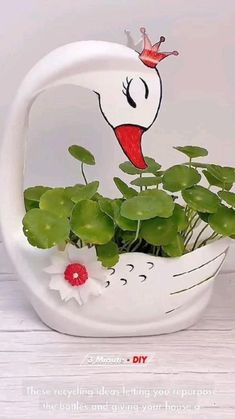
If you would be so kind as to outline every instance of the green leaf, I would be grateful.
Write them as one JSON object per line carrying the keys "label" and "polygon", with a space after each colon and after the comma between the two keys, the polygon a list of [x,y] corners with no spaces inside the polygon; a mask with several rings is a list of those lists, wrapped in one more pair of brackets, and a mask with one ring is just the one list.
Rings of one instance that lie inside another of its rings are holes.
{"label": "green leaf", "polygon": [[127,231],[121,231],[121,235],[122,241],[123,242],[127,244],[133,242],[135,238],[136,233],[135,232]]}
{"label": "green leaf", "polygon": [[40,186],[34,186],[36,187],[31,187],[27,188],[24,192],[24,197],[26,200],[39,202],[42,195],[47,191],[51,189],[50,187]]}
{"label": "green leaf", "polygon": [[72,197],[72,201],[76,203],[83,200],[92,199],[95,194],[96,193],[99,186],[99,182],[98,181],[94,181],[94,182],[89,183],[81,188],[76,190],[76,191]]}
{"label": "green leaf", "polygon": [[223,167],[218,165],[210,164],[212,165],[208,165],[207,169],[212,176],[213,176],[223,183],[234,183],[235,181],[235,168],[229,167]]}
{"label": "green leaf", "polygon": [[144,240],[153,245],[167,245],[176,237],[177,233],[177,227],[172,218],[173,217],[162,219],[164,218],[157,217],[146,221],[143,221],[140,232],[140,235]]}
{"label": "green leaf", "polygon": [[68,197],[65,189],[63,188],[56,188],[49,190],[46,192],[41,196],[39,205],[40,209],[46,210],[53,214],[54,214],[61,218],[68,217],[70,216],[73,208],[74,204]]}
{"label": "green leaf", "polygon": [[29,242],[33,246],[44,249],[50,248],[58,244],[67,240],[69,236],[70,228],[68,220],[65,218],[61,218],[52,213],[45,210],[37,209],[33,209],[26,213],[23,219],[23,231]]}
{"label": "green leaf", "polygon": [[189,206],[191,208],[197,211],[204,213],[214,213],[217,211],[219,204],[219,199],[217,195],[202,186],[196,185],[189,189],[182,191],[182,196],[185,201]]}
{"label": "green leaf", "polygon": [[127,200],[122,204],[121,209],[121,215],[132,220],[146,220],[157,216],[165,218],[169,217],[173,214],[174,204],[173,200],[166,192],[154,189],[156,190],[149,190],[142,192],[137,196]]}
{"label": "green leaf", "polygon": [[182,146],[174,147],[173,148],[181,152],[186,155],[191,159],[201,157],[207,156],[208,155],[208,151],[204,148],[196,146],[192,146],[188,145],[190,146],[186,146],[180,147]]}
{"label": "green leaf", "polygon": [[168,190],[172,192],[176,192],[190,187],[196,184],[200,181],[201,177],[201,176],[197,171],[196,169],[188,167],[184,165],[176,165],[166,170],[164,175],[163,176],[163,188]]}
{"label": "green leaf", "polygon": [[202,172],[206,178],[209,184],[213,186],[215,186],[226,189],[226,190],[230,190],[231,189],[233,184],[231,183],[225,183],[221,181],[215,177],[209,172],[207,170],[203,170]]}
{"label": "green leaf", "polygon": [[139,177],[130,182],[133,185],[141,187],[142,186],[148,187],[149,186],[155,186],[161,183],[162,182],[162,178],[160,177],[155,177],[151,176],[153,177]]}
{"label": "green leaf", "polygon": [[187,162],[183,163],[184,165],[191,166],[197,168],[207,168],[209,165],[209,163],[203,163],[195,162],[191,161],[193,162]]}
{"label": "green leaf", "polygon": [[138,193],[135,189],[128,187],[128,185],[119,178],[118,177],[114,177],[113,179],[115,183],[115,184],[124,197],[127,199],[135,196],[139,194]]}
{"label": "green leaf", "polygon": [[135,175],[143,173],[149,173],[156,174],[156,173],[161,167],[162,166],[158,163],[152,158],[145,156],[144,158],[146,163],[148,167],[147,168],[143,170],[136,168],[133,164],[128,161],[125,162],[120,164],[119,167],[123,172],[131,175]]}
{"label": "green leaf", "polygon": [[72,196],[75,196],[78,191],[81,191],[79,190],[85,186],[82,184],[76,184],[76,185],[68,187],[65,188],[65,191],[68,198],[72,199]]}
{"label": "green leaf", "polygon": [[115,199],[111,203],[113,211],[113,217],[115,222],[118,226],[120,228],[124,231],[136,231],[137,227],[137,221],[131,220],[121,215],[120,210],[121,212],[121,207],[123,202],[124,201],[120,199]]}
{"label": "green leaf", "polygon": [[163,246],[163,249],[168,256],[173,257],[178,257],[183,255],[184,251],[184,241],[181,235],[179,234],[177,234],[177,236],[173,238],[171,242],[167,245]]}
{"label": "green leaf", "polygon": [[119,260],[119,251],[118,247],[116,243],[112,241],[111,241],[106,244],[102,245],[97,245],[96,248],[98,260],[101,261],[103,266],[109,268],[115,265]]}
{"label": "green leaf", "polygon": [[235,210],[221,205],[216,213],[209,216],[209,224],[211,227],[215,232],[224,236],[230,236],[234,234],[235,234]]}
{"label": "green leaf", "polygon": [[111,218],[113,219],[114,217],[114,211],[112,205],[112,200],[108,198],[100,198],[99,200],[98,198],[98,203],[101,210],[103,212]]}
{"label": "green leaf", "polygon": [[114,234],[114,226],[113,222],[110,217],[103,213],[100,208],[98,202],[90,200],[85,200],[77,203],[73,210],[71,220],[71,228],[74,233],[84,241],[88,243],[95,244],[104,244],[110,241]]}
{"label": "green leaf", "polygon": [[177,226],[178,233],[186,229],[188,225],[188,219],[185,213],[185,209],[180,205],[176,203],[175,204],[175,205],[173,213],[171,218],[172,218]]}
{"label": "green leaf", "polygon": [[208,221],[210,214],[208,213],[204,213],[198,212],[198,214],[201,220],[202,220],[206,223],[208,223]]}
{"label": "green leaf", "polygon": [[219,191],[218,193],[219,197],[227,203],[227,204],[232,206],[233,208],[235,205],[235,193],[226,191]]}
{"label": "green leaf", "polygon": [[71,145],[68,150],[71,155],[76,159],[85,164],[90,165],[95,165],[95,159],[92,153],[86,149],[80,146],[76,145]]}

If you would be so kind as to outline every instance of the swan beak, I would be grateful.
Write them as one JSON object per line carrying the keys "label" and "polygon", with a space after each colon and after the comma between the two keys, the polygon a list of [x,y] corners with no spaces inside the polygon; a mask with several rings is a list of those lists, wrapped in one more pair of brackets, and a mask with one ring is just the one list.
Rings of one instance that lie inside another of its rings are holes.
{"label": "swan beak", "polygon": [[127,125],[123,125],[117,126],[114,130],[115,134],[124,152],[133,165],[139,169],[145,169],[147,166],[144,159],[142,152],[141,146],[141,142],[142,136],[146,129],[140,126],[135,125],[131,125],[125,124]]}

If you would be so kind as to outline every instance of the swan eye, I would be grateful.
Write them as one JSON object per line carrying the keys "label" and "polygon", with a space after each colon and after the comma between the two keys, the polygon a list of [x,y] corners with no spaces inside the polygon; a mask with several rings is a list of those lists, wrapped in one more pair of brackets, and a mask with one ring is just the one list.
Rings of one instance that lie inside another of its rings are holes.
{"label": "swan eye", "polygon": [[137,107],[136,103],[131,96],[130,91],[130,86],[133,79],[131,79],[129,80],[127,76],[126,79],[126,85],[124,82],[122,83],[123,87],[122,93],[126,96],[127,101],[131,107],[135,108]]}

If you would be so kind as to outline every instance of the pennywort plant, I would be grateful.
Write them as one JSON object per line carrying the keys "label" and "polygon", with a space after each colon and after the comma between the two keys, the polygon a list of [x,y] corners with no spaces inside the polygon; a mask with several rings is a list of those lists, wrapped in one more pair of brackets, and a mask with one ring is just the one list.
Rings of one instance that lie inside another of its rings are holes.
{"label": "pennywort plant", "polygon": [[[106,268],[116,264],[122,252],[140,252],[163,257],[177,257],[203,246],[213,240],[226,236],[235,239],[235,193],[231,192],[235,179],[235,168],[197,162],[197,159],[208,155],[207,149],[194,146],[174,147],[188,158],[184,163],[175,165],[165,170],[153,158],[145,157],[147,168],[143,170],[138,169],[128,161],[120,164],[120,170],[131,177],[129,186],[119,177],[114,177],[114,182],[121,196],[114,199],[102,196],[99,192],[99,181],[88,182],[85,172],[86,165],[95,165],[95,158],[89,151],[77,145],[71,145],[69,152],[80,164],[83,183],[63,188],[53,188],[42,186],[31,187],[25,190],[24,194],[26,213],[23,219],[23,231],[30,244],[39,248],[45,249],[57,246],[62,250],[68,242],[79,248],[87,245],[96,247],[97,257]],[[207,187],[200,184],[203,178],[207,183]]]}

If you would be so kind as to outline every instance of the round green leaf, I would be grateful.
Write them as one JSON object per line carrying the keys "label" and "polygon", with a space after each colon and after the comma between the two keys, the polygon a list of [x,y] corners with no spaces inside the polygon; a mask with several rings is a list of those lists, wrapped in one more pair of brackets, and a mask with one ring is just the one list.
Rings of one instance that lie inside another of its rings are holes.
{"label": "round green leaf", "polygon": [[114,226],[113,222],[110,217],[101,211],[99,204],[95,201],[88,200],[84,200],[77,203],[73,210],[71,220],[71,228],[74,233],[84,241],[88,243],[97,244],[104,244],[110,241],[114,234]]}
{"label": "round green leaf", "polygon": [[121,209],[121,215],[132,220],[146,220],[157,216],[165,218],[169,217],[172,215],[174,208],[174,204],[173,200],[166,192],[154,189],[156,190],[149,190],[142,192],[137,196],[127,200],[122,204]]}
{"label": "round green leaf", "polygon": [[152,158],[145,156],[144,158],[147,165],[147,168],[143,170],[136,168],[131,162],[127,161],[123,163],[120,164],[119,167],[123,172],[131,175],[135,175],[143,173],[149,173],[156,174],[156,173],[161,167],[162,166],[158,163]]}
{"label": "round green leaf", "polygon": [[112,200],[108,198],[100,198],[99,200],[98,198],[98,203],[101,210],[103,212],[111,218],[113,219],[114,217],[114,211],[112,205]]}
{"label": "round green leaf", "polygon": [[119,178],[118,177],[114,177],[113,179],[115,183],[115,184],[124,197],[127,199],[132,197],[138,195],[138,193],[135,189],[128,187],[128,185]]}
{"label": "round green leaf", "polygon": [[46,192],[41,196],[39,205],[40,209],[43,209],[48,211],[62,218],[70,216],[73,208],[74,204],[70,199],[67,194],[65,189],[63,188],[56,188],[49,190]]}
{"label": "round green leaf", "polygon": [[235,210],[221,205],[216,213],[209,216],[209,224],[211,227],[215,232],[224,236],[230,236],[234,234],[235,234]]}
{"label": "round green leaf", "polygon": [[97,181],[96,181],[89,183],[82,187],[77,189],[71,199],[72,199],[72,201],[76,203],[83,200],[91,199],[95,194],[96,193],[99,186],[99,182]]}
{"label": "round green leaf", "polygon": [[179,234],[177,234],[177,236],[173,238],[171,242],[163,247],[163,249],[168,256],[173,257],[178,257],[184,254],[184,241],[181,235]]}
{"label": "round green leaf", "polygon": [[176,237],[177,233],[177,227],[172,218],[164,218],[157,217],[146,221],[143,221],[140,232],[140,235],[144,240],[153,245],[167,245]]}
{"label": "round green leaf", "polygon": [[223,183],[234,183],[235,181],[235,168],[229,167],[223,167],[218,165],[210,164],[212,165],[208,165],[207,169],[212,176],[213,176]]}
{"label": "round green leaf", "polygon": [[51,189],[50,187],[40,186],[34,186],[36,187],[31,187],[27,188],[24,192],[24,197],[26,200],[39,202],[42,195],[47,191]]}
{"label": "round green leaf", "polygon": [[86,149],[80,146],[76,145],[71,145],[68,150],[71,155],[76,159],[88,165],[95,165],[95,159],[92,153]]}
{"label": "round green leaf", "polygon": [[191,159],[194,158],[203,157],[208,155],[208,151],[204,148],[196,146],[192,146],[188,145],[190,146],[184,146],[172,147],[175,149],[181,152],[186,155]]}
{"label": "round green leaf", "polygon": [[123,201],[124,200],[116,199],[111,202],[113,213],[113,217],[115,222],[118,226],[120,228],[124,231],[136,231],[137,227],[137,221],[132,220],[125,217],[121,215],[120,210],[121,212],[121,208]]}
{"label": "round green leaf", "polygon": [[227,204],[232,206],[233,208],[235,205],[235,193],[226,191],[219,191],[218,193],[219,197],[227,203]]}
{"label": "round green leaf", "polygon": [[197,211],[204,213],[214,213],[217,211],[219,204],[219,199],[217,195],[202,186],[196,185],[189,189],[182,191],[182,196],[185,201],[189,206],[191,208]]}
{"label": "round green leaf", "polygon": [[172,192],[176,192],[190,187],[196,184],[200,181],[201,177],[201,176],[197,171],[196,169],[188,167],[184,165],[176,165],[166,170],[164,175],[163,176],[163,188],[168,190]]}
{"label": "round green leaf", "polygon": [[101,262],[103,266],[109,268],[115,265],[119,260],[119,251],[118,247],[116,243],[112,241],[109,242],[103,245],[97,245],[96,248],[98,260]]}
{"label": "round green leaf", "polygon": [[186,229],[188,225],[188,219],[185,213],[185,209],[180,205],[176,203],[175,204],[175,205],[173,213],[171,218],[172,218],[177,226],[178,233]]}
{"label": "round green leaf", "polygon": [[159,176],[160,177],[155,177],[151,176],[153,177],[139,177],[130,182],[133,185],[141,187],[142,186],[148,187],[149,186],[155,186],[161,183],[162,182],[162,178]]}
{"label": "round green leaf", "polygon": [[79,190],[85,186],[82,184],[76,184],[76,185],[68,187],[65,188],[65,191],[68,198],[72,199],[73,195],[74,197],[78,191],[81,191]]}
{"label": "round green leaf", "polygon": [[45,210],[37,209],[33,209],[26,213],[23,219],[23,229],[24,233],[28,240],[31,245],[43,249],[50,248],[58,244],[67,240],[69,236],[70,228],[68,220],[65,218],[61,218],[54,214]]}
{"label": "round green leaf", "polygon": [[231,189],[233,184],[231,183],[225,183],[220,180],[212,175],[211,173],[206,170],[204,170],[202,171],[207,180],[210,185],[215,186],[226,189],[226,190],[230,190]]}

